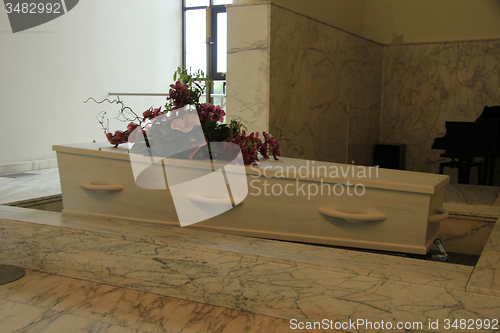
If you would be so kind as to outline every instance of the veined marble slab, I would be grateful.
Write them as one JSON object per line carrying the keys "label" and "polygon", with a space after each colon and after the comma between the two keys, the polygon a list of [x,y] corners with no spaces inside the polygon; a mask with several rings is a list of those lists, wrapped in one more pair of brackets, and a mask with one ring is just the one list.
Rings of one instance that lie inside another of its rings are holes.
{"label": "veined marble slab", "polygon": [[459,184],[451,183],[446,184],[446,191],[444,200],[447,202],[451,202],[462,203],[470,205],[479,206],[497,206],[496,201],[500,193],[500,187],[492,186],[470,185]]}
{"label": "veined marble slab", "polygon": [[227,11],[228,15],[227,58],[228,69],[227,74],[227,119],[238,118],[242,120],[249,132],[269,131],[269,78],[270,72],[269,68],[270,18],[270,5],[266,3],[250,6],[228,6]]}
{"label": "veined marble slab", "polygon": [[494,227],[481,256],[476,266],[473,274],[467,286],[467,290],[479,293],[489,294],[500,297],[500,275],[497,271],[500,267],[500,223],[497,222]]}
{"label": "veined marble slab", "polygon": [[14,178],[10,178],[9,175],[2,175],[0,178],[0,204],[14,203],[20,201],[42,197],[61,194],[61,190],[59,178],[59,172],[58,168],[52,168],[48,169],[30,171],[21,176]]}
{"label": "veined marble slab", "polygon": [[367,165],[372,164],[373,146],[379,139],[381,85],[383,46],[348,33],[276,5],[271,5],[270,9],[271,15],[270,43],[269,112],[269,130],[275,135],[283,138],[282,149],[284,156],[305,159],[329,161]]}
{"label": "veined marble slab", "polygon": [[[287,319],[340,321],[362,319],[374,321],[419,321],[426,325],[427,321],[459,318],[470,319],[493,318],[500,313],[500,299],[495,294],[498,284],[489,292],[467,289],[469,279],[474,280],[476,272],[472,267],[345,250],[211,233],[194,230],[166,227],[162,225],[85,217],[67,216],[60,213],[34,211],[15,207],[0,207],[0,226],[1,262],[38,270],[147,291]],[[490,239],[491,246],[485,250],[486,256],[498,243],[499,228],[495,228]],[[491,268],[489,274],[494,273],[494,266],[481,257]],[[357,328],[361,333],[368,330]]]}
{"label": "veined marble slab", "polygon": [[383,62],[380,140],[384,142],[406,142],[406,169],[427,172],[437,172],[440,162],[447,160],[439,156],[443,151],[430,149],[434,139],[445,135],[445,121],[475,121],[485,106],[500,105],[498,66],[500,59],[500,40],[486,40],[443,43],[400,45],[385,46]]}
{"label": "veined marble slab", "polygon": [[460,203],[454,202],[444,202],[443,207],[449,211],[454,215],[458,215],[474,217],[498,217],[500,213],[500,207],[496,206],[490,206],[492,207],[484,206],[479,206]]}
{"label": "veined marble slab", "polygon": [[286,242],[200,231],[186,228],[174,228],[154,223],[127,221],[117,219],[93,218],[12,207],[0,206],[0,216],[5,221],[21,221],[38,225],[43,225],[80,230],[97,233],[105,233],[109,237],[126,238],[134,241],[139,240],[146,243],[161,243],[170,248],[178,248],[196,251],[200,251],[239,257],[246,256],[255,260],[312,267],[359,276],[377,276],[381,278],[427,285],[444,286],[454,289],[463,289],[472,271],[472,267],[452,264],[448,264],[443,267],[442,263],[407,258],[382,255],[373,253]]}
{"label": "veined marble slab", "polygon": [[368,165],[372,164],[373,145],[379,141],[381,102],[381,88],[383,46],[351,34],[292,11],[271,2],[261,2],[252,4],[228,6],[228,70],[227,113],[229,118],[240,117],[250,131],[270,131],[281,143],[283,154],[289,157],[306,159],[348,163],[354,162],[359,165]]}
{"label": "veined marble slab", "polygon": [[7,174],[22,172],[37,170],[41,170],[49,168],[57,168],[57,161],[55,157],[51,159],[41,160],[29,161],[13,163],[0,164],[0,175]]}
{"label": "veined marble slab", "polygon": [[12,283],[0,285],[0,325],[2,333],[18,332],[37,332],[60,333],[90,332],[94,333],[105,332],[165,333],[163,332],[234,333],[289,332],[289,322],[283,319],[259,315],[150,293],[51,274],[27,270],[25,277]]}

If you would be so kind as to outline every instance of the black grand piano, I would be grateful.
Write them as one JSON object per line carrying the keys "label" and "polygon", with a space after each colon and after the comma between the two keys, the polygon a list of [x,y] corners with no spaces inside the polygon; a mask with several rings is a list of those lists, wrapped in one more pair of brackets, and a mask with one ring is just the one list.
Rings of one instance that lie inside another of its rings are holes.
{"label": "black grand piano", "polygon": [[[446,135],[441,138],[436,138],[432,146],[432,149],[446,150],[441,156],[451,158],[451,162],[445,162],[440,164],[440,174],[442,174],[445,166],[453,168],[458,168],[459,174],[459,183],[469,184],[471,167],[478,167],[478,183],[482,185],[493,185],[495,169],[495,158],[500,155],[500,106],[494,106],[490,107],[484,107],[483,111],[479,118],[474,122],[461,122],[449,121],[445,123],[446,131]],[[475,161],[482,157],[483,163]]]}

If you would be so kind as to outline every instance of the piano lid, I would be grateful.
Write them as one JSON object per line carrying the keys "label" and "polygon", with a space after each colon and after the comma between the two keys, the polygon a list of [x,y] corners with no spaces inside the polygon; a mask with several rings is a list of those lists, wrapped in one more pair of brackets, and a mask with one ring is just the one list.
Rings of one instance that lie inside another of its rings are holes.
{"label": "piano lid", "polygon": [[477,118],[475,122],[464,122],[448,121],[445,123],[446,133],[444,137],[436,138],[431,149],[444,149],[447,153],[458,154],[456,155],[465,154],[476,156],[483,156],[486,154],[497,154],[500,150],[500,106],[485,106],[481,115]]}
{"label": "piano lid", "polygon": [[490,106],[492,107],[485,106],[482,113],[476,121],[481,120],[496,120],[500,121],[500,106]]}
{"label": "piano lid", "polygon": [[440,138],[436,138],[432,146],[432,149],[444,149],[448,153],[454,153],[458,155],[466,154],[479,157],[488,154],[493,154],[498,150],[497,145],[499,136],[498,131],[499,127],[497,122],[487,121],[465,122],[458,122],[450,121],[445,123],[446,133],[444,137]]}

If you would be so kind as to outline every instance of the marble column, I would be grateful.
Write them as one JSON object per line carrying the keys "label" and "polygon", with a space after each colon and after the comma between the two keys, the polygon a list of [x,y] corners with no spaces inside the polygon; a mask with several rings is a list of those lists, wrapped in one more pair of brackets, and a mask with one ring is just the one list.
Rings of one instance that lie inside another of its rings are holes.
{"label": "marble column", "polygon": [[235,5],[227,7],[228,19],[228,52],[227,59],[228,63],[227,80],[227,119],[238,118],[242,120],[249,132],[268,131],[269,105],[269,45],[270,35],[269,22],[270,4],[265,3],[252,5]]}

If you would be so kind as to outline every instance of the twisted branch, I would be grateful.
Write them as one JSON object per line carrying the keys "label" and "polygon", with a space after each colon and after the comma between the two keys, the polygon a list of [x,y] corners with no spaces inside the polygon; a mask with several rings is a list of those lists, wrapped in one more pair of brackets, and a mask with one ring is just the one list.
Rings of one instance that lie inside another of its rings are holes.
{"label": "twisted branch", "polygon": [[[110,104],[116,104],[121,106],[117,116],[113,118],[126,123],[137,121],[140,124],[142,120],[130,107],[124,105],[124,102],[120,100],[119,96],[117,96],[117,99],[111,100],[107,98],[100,101],[98,101],[91,97],[90,97],[83,103],[87,103],[90,99],[91,100],[98,104],[102,104],[102,103],[106,102]],[[109,132],[109,121],[106,117],[107,112],[101,111],[98,116],[97,119],[105,133]],[[129,112],[131,116],[127,114]]]}

